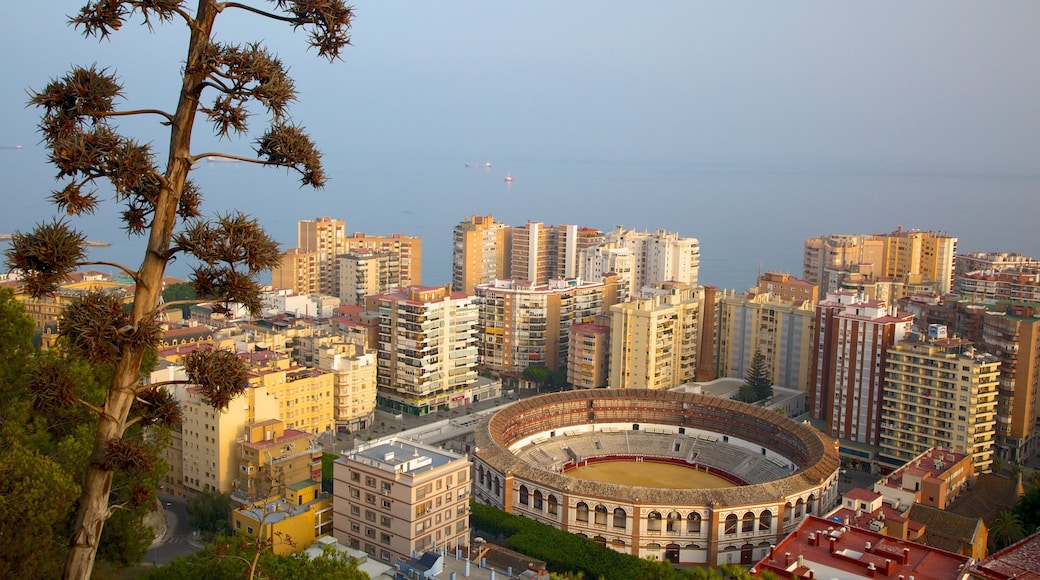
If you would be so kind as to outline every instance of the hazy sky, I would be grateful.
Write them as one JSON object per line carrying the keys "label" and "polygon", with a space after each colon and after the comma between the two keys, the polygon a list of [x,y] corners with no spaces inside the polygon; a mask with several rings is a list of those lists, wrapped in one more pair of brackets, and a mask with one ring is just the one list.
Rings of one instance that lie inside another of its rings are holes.
{"label": "hazy sky", "polygon": [[[510,159],[531,159],[682,163],[788,172],[875,171],[1035,180],[1040,176],[1040,6],[1035,0],[990,2],[706,2],[683,0],[638,3],[613,1],[382,1],[357,3],[353,42],[338,63],[329,64],[306,52],[302,35],[244,13],[228,13],[217,20],[218,39],[230,42],[264,41],[291,66],[300,96],[292,118],[308,127],[325,153],[333,196],[356,164],[397,158],[404,174],[411,160],[445,154],[455,162]],[[46,206],[38,202],[53,185],[35,130],[39,112],[25,108],[28,88],[39,88],[73,64],[109,66],[123,78],[128,99],[124,106],[172,109],[185,42],[183,27],[163,24],[154,35],[133,24],[103,43],[81,37],[59,15],[73,13],[82,1],[0,2],[0,42],[4,82],[0,88],[0,146],[24,145],[24,151],[0,150],[0,198],[11,211],[0,212],[0,232],[23,228],[45,217]],[[269,169],[256,187],[297,191],[291,176]],[[1040,215],[1040,191],[1036,196],[1006,200],[1019,215]],[[122,122],[163,148],[152,119]],[[319,197],[313,212],[285,220],[337,214],[328,197]],[[196,152],[215,148],[203,124],[196,140]],[[427,183],[424,192],[399,191],[394,195],[446,195],[437,183]],[[248,155],[249,140],[218,145],[225,150]],[[531,219],[555,223],[555,217],[532,213]],[[460,206],[457,220],[479,210]]]}

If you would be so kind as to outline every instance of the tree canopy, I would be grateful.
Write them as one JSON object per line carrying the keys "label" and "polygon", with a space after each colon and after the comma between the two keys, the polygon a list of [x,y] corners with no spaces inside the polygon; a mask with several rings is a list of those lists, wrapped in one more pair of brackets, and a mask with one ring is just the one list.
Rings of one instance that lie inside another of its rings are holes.
{"label": "tree canopy", "polygon": [[[134,281],[133,301],[128,309],[120,297],[102,292],[83,293],[64,309],[59,328],[63,361],[36,365],[26,385],[34,409],[60,416],[74,409],[92,414],[92,435],[81,436],[89,447],[64,573],[69,579],[90,577],[106,523],[118,509],[140,509],[149,497],[143,490],[159,468],[158,454],[141,435],[141,427],[176,424],[181,415],[173,395],[160,384],[148,384],[141,379],[160,336],[162,278],[170,261],[185,256],[196,261],[189,279],[197,299],[223,304],[238,303],[255,313],[260,307],[258,275],[281,261],[277,245],[256,221],[239,212],[203,217],[201,190],[188,176],[202,157],[221,157],[296,171],[302,185],[320,188],[327,182],[320,153],[302,127],[290,121],[289,106],[297,96],[286,66],[258,42],[226,43],[215,41],[215,23],[224,11],[239,11],[258,18],[269,18],[307,32],[307,42],[319,56],[333,62],[348,45],[354,10],[342,0],[277,0],[271,3],[206,0],[88,0],[68,21],[85,36],[104,40],[135,19],[150,29],[179,24],[189,34],[174,109],[120,109],[124,90],[114,69],[93,64],[77,66],[30,92],[29,104],[43,113],[38,128],[59,182],[48,198],[63,217],[43,221],[27,232],[15,232],[5,253],[8,266],[21,272],[25,291],[36,298],[54,291],[80,266],[103,265],[117,268]],[[99,210],[103,192],[113,194],[127,236],[142,239],[142,261],[138,267],[87,260],[86,239],[70,222]],[[199,349],[186,363],[188,379],[219,410],[245,389],[245,366],[232,352]],[[247,137],[258,110],[267,113],[268,127],[253,139],[255,158],[191,150],[196,118],[207,122],[218,138]],[[169,132],[164,151],[122,133],[115,120],[125,116],[149,117]],[[103,371],[109,381],[96,398],[87,393],[69,361],[82,361]]]}
{"label": "tree canopy", "polygon": [[739,400],[750,403],[760,401],[771,397],[773,394],[772,382],[764,354],[760,350],[756,350],[753,356],[749,367],[746,373],[745,381],[740,390],[738,397]]}

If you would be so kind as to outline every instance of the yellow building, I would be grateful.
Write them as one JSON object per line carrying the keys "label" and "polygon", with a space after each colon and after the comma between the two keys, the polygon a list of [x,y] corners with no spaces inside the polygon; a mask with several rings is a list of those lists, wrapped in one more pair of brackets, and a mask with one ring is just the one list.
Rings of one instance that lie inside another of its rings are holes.
{"label": "yellow building", "polygon": [[244,426],[245,435],[237,441],[240,476],[235,480],[233,498],[243,503],[247,503],[271,499],[270,494],[279,490],[279,486],[288,486],[304,481],[321,481],[322,453],[316,442],[314,434],[286,428],[281,420],[269,419]]}
{"label": "yellow building", "polygon": [[298,224],[298,246],[283,252],[281,264],[272,269],[272,285],[278,288],[289,289],[298,294],[308,294],[315,293],[336,296],[340,295],[339,257],[355,249],[365,249],[378,252],[391,252],[399,256],[401,286],[416,285],[421,282],[422,252],[421,238],[399,234],[387,236],[371,236],[361,233],[347,235],[345,221],[328,217],[320,217],[312,220],[301,220]]}
{"label": "yellow building", "polygon": [[277,414],[269,415],[284,420],[286,429],[296,429],[313,433],[320,433],[333,430],[335,425],[333,407],[333,375],[328,372],[293,364],[287,355],[267,351],[240,354],[250,365],[249,385],[254,389],[264,388],[269,396],[278,401]]}
{"label": "yellow building", "polygon": [[[815,314],[815,300],[787,299],[770,291],[768,282],[744,293],[725,293],[719,299],[718,319],[717,368],[720,376],[744,378],[756,351],[763,353],[772,384],[802,391],[807,389],[812,355],[813,325]],[[787,292],[787,296],[797,296],[797,293]]]}
{"label": "yellow building", "polygon": [[496,279],[502,279],[510,277],[510,260],[512,236],[512,228],[504,224],[495,222],[492,215],[482,216],[468,216],[454,228],[453,238],[453,269],[452,288],[456,291],[472,294],[478,284],[484,284]]}
{"label": "yellow building", "polygon": [[[888,287],[887,291],[909,292],[927,288],[936,294],[948,294],[952,290],[957,239],[942,232],[898,229],[888,234],[842,235],[823,236],[805,240],[803,259],[803,277],[807,282],[818,286],[821,294],[841,289],[856,289],[855,286],[868,285],[875,280],[888,280],[901,284]],[[873,296],[878,299],[896,300],[901,295]],[[845,285],[846,279],[853,275],[852,287]]]}
{"label": "yellow building", "polygon": [[697,365],[700,310],[704,290],[679,283],[662,285],[659,291],[653,296],[615,305],[610,308],[611,320],[611,344],[609,388],[638,389],[668,389],[693,380]]}
{"label": "yellow building", "polygon": [[251,538],[262,537],[270,542],[274,553],[282,556],[306,549],[315,543],[318,538],[329,535],[332,531],[332,497],[320,491],[320,484],[314,481],[307,480],[285,486],[281,497],[273,501],[256,503],[232,511],[232,524],[235,534],[242,534]]}
{"label": "yellow building", "polygon": [[81,273],[73,275],[73,280],[61,285],[57,291],[37,298],[30,296],[19,287],[14,296],[24,305],[26,314],[34,321],[34,332],[44,336],[44,346],[49,348],[58,330],[61,316],[67,306],[78,297],[91,292],[102,292],[118,295],[127,305],[133,301],[133,284],[125,281],[114,281],[99,273]]}

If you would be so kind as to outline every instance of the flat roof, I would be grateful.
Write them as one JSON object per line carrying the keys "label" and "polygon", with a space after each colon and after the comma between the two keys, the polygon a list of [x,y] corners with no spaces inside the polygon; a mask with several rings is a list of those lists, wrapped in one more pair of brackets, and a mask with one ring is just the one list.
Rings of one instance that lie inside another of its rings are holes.
{"label": "flat roof", "polygon": [[347,458],[385,471],[407,473],[412,474],[435,469],[464,458],[465,456],[415,441],[399,438],[394,438],[389,440],[381,440],[354,448],[344,454]]}

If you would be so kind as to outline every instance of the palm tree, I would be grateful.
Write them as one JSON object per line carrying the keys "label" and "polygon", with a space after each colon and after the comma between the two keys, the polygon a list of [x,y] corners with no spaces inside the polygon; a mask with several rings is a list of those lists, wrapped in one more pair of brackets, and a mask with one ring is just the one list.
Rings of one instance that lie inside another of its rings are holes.
{"label": "palm tree", "polygon": [[991,522],[989,526],[989,552],[993,553],[1024,538],[1025,532],[1021,521],[1016,514],[1009,510],[1005,510],[998,515],[996,519]]}

